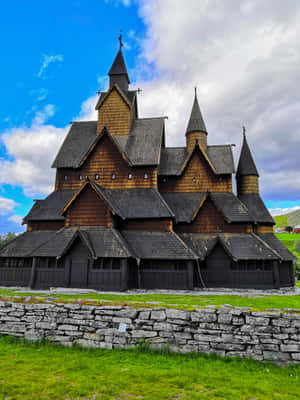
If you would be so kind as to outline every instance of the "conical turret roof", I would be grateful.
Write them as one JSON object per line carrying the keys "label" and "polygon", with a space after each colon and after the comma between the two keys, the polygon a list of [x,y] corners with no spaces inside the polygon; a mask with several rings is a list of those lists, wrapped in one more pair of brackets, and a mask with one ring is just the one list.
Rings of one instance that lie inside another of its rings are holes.
{"label": "conical turret roof", "polygon": [[197,97],[196,89],[195,91],[195,96],[193,105],[190,117],[186,131],[186,134],[190,132],[203,132],[207,134],[207,130],[201,113]]}
{"label": "conical turret roof", "polygon": [[247,142],[245,131],[244,130],[243,137],[243,143],[237,170],[237,176],[241,176],[252,175],[259,176],[257,169],[250,150],[249,146]]}
{"label": "conical turret roof", "polygon": [[128,83],[130,83],[128,74],[122,51],[121,46],[110,69],[108,74],[109,76],[118,75],[125,75],[127,79]]}

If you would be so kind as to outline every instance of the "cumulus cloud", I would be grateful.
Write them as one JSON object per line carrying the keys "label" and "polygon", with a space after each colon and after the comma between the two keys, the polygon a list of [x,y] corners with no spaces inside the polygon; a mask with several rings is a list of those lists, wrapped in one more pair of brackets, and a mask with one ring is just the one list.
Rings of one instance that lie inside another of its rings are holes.
{"label": "cumulus cloud", "polygon": [[53,188],[55,173],[50,167],[56,153],[66,133],[67,128],[58,128],[52,125],[46,124],[47,119],[53,115],[54,111],[54,107],[49,104],[42,110],[37,112],[30,127],[19,127],[8,130],[2,135],[2,139],[6,148],[7,152],[13,160],[0,160],[0,182],[13,185],[18,185],[22,186],[26,195],[31,196],[38,196],[49,193]]}
{"label": "cumulus cloud", "polygon": [[0,197],[0,215],[4,215],[8,214],[13,211],[17,204],[14,200],[2,197]]}
{"label": "cumulus cloud", "polygon": [[42,57],[41,62],[41,66],[39,71],[37,75],[40,78],[46,79],[46,71],[50,64],[58,62],[63,62],[64,60],[64,58],[62,54],[52,55],[43,54]]}
{"label": "cumulus cloud", "polygon": [[145,90],[140,96],[140,109],[144,115],[156,115],[167,114],[169,118],[167,125],[169,145],[184,145],[184,134],[193,99],[193,86],[198,85],[198,97],[209,133],[208,139],[211,144],[230,143],[237,143],[236,156],[240,151],[242,125],[246,125],[250,144],[260,172],[262,189],[265,198],[279,200],[292,199],[300,199],[300,173],[298,165],[298,150],[300,146],[300,106],[297,83],[300,77],[300,27],[299,23],[300,9],[299,1],[293,0],[268,0],[264,2],[257,0],[250,0],[237,3],[232,1],[207,1],[189,0],[188,8],[181,0],[145,0],[140,2],[139,12],[147,27],[146,37],[142,44],[142,53],[137,73],[141,75],[145,64],[154,65],[156,69],[154,77],[151,82],[139,78],[137,84]]}
{"label": "cumulus cloud", "polygon": [[15,214],[11,216],[8,219],[8,220],[13,222],[18,225],[21,225],[22,223],[23,217]]}

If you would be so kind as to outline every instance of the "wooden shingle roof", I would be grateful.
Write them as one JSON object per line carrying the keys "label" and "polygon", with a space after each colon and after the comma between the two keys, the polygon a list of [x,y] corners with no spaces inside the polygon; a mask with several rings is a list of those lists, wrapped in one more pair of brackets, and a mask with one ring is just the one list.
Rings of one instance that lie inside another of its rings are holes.
{"label": "wooden shingle roof", "polygon": [[254,222],[259,223],[263,223],[270,224],[274,225],[275,223],[273,218],[269,212],[259,194],[253,194],[243,194],[239,195],[239,198],[244,205],[248,208],[250,214],[253,218]]}
{"label": "wooden shingle roof", "polygon": [[27,223],[28,221],[51,220],[64,220],[65,218],[59,214],[61,211],[74,195],[76,191],[74,190],[58,190],[51,193],[46,199],[42,200],[37,200],[29,212],[24,219],[24,223]]}
{"label": "wooden shingle roof", "polygon": [[238,165],[237,172],[237,176],[241,176],[252,175],[259,176],[257,169],[250,150],[246,137],[245,132],[243,138],[243,143],[241,152]]}
{"label": "wooden shingle roof", "polygon": [[193,105],[191,113],[187,127],[186,132],[186,134],[193,132],[203,132],[207,134],[207,130],[200,109],[196,93],[196,90],[195,92],[195,96]]}
{"label": "wooden shingle roof", "polygon": [[142,259],[169,259],[174,260],[176,259],[189,260],[197,258],[193,252],[180,238],[180,237],[173,232],[151,231],[141,231],[128,230],[120,232],[137,258]]}
{"label": "wooden shingle roof", "polygon": [[[158,175],[163,176],[180,176],[182,169],[183,165],[186,163],[189,156],[186,147],[171,147],[167,148],[162,148],[161,153],[161,157],[160,164],[158,168]],[[231,174],[235,172],[233,157],[232,153],[232,149],[230,145],[222,145],[218,146],[207,146],[206,154],[208,159],[212,165],[216,174],[218,175],[227,174]]]}

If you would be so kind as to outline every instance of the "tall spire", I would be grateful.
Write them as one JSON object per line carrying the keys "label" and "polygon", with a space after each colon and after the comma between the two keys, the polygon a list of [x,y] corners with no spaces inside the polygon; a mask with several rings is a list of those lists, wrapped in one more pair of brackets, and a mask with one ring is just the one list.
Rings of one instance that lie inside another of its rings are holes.
{"label": "tall spire", "polygon": [[254,161],[246,138],[246,130],[244,126],[243,129],[243,143],[241,152],[239,160],[237,172],[237,176],[255,176],[259,177],[259,175]]}
{"label": "tall spire", "polygon": [[118,39],[119,39],[120,45],[119,50],[111,67],[108,74],[110,78],[110,87],[112,87],[114,83],[118,84],[119,87],[123,90],[128,91],[128,86],[130,82],[127,70],[122,51],[123,44],[122,41],[122,35],[121,33]]}
{"label": "tall spire", "polygon": [[207,134],[207,130],[201,113],[197,97],[197,89],[195,86],[195,94],[194,101],[190,117],[186,131],[186,135],[187,134],[191,132],[203,132]]}

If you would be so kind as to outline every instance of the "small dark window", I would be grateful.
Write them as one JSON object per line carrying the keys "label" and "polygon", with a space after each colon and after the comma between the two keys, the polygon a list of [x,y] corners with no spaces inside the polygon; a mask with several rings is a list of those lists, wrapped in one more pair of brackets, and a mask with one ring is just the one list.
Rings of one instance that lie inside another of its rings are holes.
{"label": "small dark window", "polygon": [[66,181],[68,180],[68,176],[66,174],[64,177],[65,182]]}
{"label": "small dark window", "polygon": [[114,180],[116,179],[116,175],[114,173],[111,175],[111,179]]}
{"label": "small dark window", "polygon": [[82,180],[83,178],[81,174],[79,177],[79,180]]}
{"label": "small dark window", "polygon": [[131,180],[133,176],[132,175],[130,172],[128,175],[128,179]]}
{"label": "small dark window", "polygon": [[148,179],[148,174],[146,173],[144,173],[144,179]]}
{"label": "small dark window", "polygon": [[95,176],[96,181],[97,180],[99,179],[99,175],[97,173]]}
{"label": "small dark window", "polygon": [[196,183],[196,178],[194,176],[193,180],[193,183]]}
{"label": "small dark window", "polygon": [[167,179],[166,181],[166,178],[163,178],[163,182],[166,183]]}

